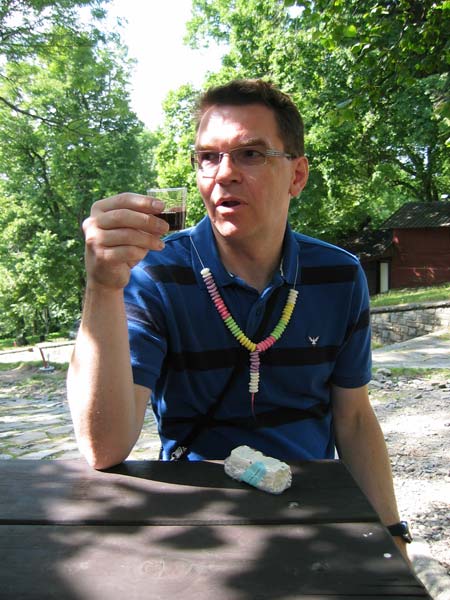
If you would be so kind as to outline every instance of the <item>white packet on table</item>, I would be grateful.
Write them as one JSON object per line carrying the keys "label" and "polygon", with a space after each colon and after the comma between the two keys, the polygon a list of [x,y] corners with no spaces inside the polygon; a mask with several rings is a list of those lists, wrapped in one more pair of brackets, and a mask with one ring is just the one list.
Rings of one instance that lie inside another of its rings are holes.
{"label": "white packet on table", "polygon": [[261,490],[274,494],[279,494],[292,485],[292,474],[289,465],[277,459],[266,456],[260,452],[244,445],[236,448],[231,452],[230,456],[225,459],[224,464],[225,472],[231,477],[240,481],[243,481]]}

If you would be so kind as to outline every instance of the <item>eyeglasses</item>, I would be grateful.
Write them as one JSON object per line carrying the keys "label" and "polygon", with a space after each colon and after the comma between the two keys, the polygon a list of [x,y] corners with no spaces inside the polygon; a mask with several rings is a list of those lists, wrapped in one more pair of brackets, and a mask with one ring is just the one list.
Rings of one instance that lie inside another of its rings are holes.
{"label": "eyeglasses", "polygon": [[267,157],[286,158],[290,159],[295,158],[290,154],[272,149],[267,149],[261,146],[246,146],[233,149],[228,152],[222,152],[207,150],[192,151],[191,156],[191,163],[194,168],[199,170],[204,177],[214,177],[225,154],[230,156],[232,163],[239,168],[244,169],[267,164]]}

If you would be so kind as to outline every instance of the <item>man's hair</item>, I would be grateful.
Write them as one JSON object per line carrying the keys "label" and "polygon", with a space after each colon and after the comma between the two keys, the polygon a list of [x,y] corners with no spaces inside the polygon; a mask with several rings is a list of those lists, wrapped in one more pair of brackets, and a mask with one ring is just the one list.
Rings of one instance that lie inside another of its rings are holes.
{"label": "man's hair", "polygon": [[279,133],[284,145],[284,151],[297,157],[304,155],[304,130],[303,121],[299,111],[289,96],[278,89],[271,83],[260,79],[241,79],[232,81],[224,85],[210,88],[201,95],[197,103],[196,118],[196,130],[198,131],[202,117],[209,108],[216,105],[223,105],[241,106],[253,104],[259,104],[265,106],[273,111],[278,128]]}

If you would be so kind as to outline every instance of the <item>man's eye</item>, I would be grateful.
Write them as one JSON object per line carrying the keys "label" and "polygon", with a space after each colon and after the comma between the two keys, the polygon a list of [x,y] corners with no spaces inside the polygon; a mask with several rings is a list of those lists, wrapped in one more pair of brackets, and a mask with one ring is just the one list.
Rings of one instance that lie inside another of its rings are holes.
{"label": "man's eye", "polygon": [[201,163],[218,164],[220,159],[220,156],[218,152],[203,152],[199,155]]}
{"label": "man's eye", "polygon": [[242,148],[237,151],[237,160],[246,163],[260,162],[262,158],[264,161],[264,154],[260,150],[253,148]]}
{"label": "man's eye", "polygon": [[259,157],[261,156],[261,152],[257,150],[252,148],[248,148],[243,150],[244,155],[248,158],[254,158]]}

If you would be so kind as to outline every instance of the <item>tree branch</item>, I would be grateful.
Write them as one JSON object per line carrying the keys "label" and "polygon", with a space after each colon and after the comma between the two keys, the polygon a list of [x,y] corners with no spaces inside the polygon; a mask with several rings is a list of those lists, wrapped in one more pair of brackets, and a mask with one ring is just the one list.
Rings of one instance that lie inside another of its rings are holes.
{"label": "tree branch", "polygon": [[56,125],[61,127],[62,123],[54,120],[43,117],[35,113],[33,113],[24,109],[19,108],[19,107],[2,96],[0,96],[0,102],[3,102],[7,106],[13,110],[19,113],[32,118],[40,121],[49,125],[55,126]]}

